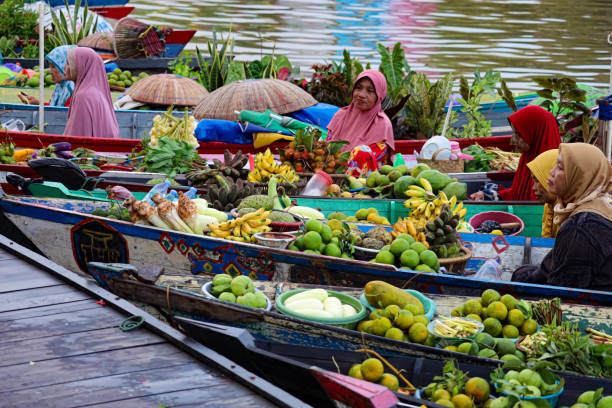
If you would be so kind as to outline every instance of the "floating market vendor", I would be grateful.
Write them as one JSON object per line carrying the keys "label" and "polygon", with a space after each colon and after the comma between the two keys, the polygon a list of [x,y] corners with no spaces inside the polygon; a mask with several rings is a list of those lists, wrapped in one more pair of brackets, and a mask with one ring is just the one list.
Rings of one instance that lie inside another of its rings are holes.
{"label": "floating market vendor", "polygon": [[119,129],[115,115],[103,61],[95,51],[86,47],[80,47],[69,50],[65,72],[66,79],[75,81],[75,87],[64,134],[78,136],[116,138],[120,137]]}
{"label": "floating market vendor", "polygon": [[552,170],[556,165],[557,158],[559,153],[559,149],[551,149],[539,155],[533,160],[526,165],[530,170],[533,177],[534,187],[533,187],[536,197],[539,201],[544,203],[544,211],[542,221],[542,229],[541,236],[547,238],[555,238],[558,231],[558,225],[554,223],[553,217],[554,213],[554,206],[557,200],[556,196],[550,192],[547,181]]}
{"label": "floating market vendor", "polygon": [[517,281],[607,291],[612,291],[612,167],[601,151],[592,145],[582,143],[560,144],[560,151],[553,169],[547,182],[551,193],[556,194],[558,201],[554,208],[554,222],[559,228],[553,249],[546,256],[540,265],[523,265],[513,272],[512,280]]}
{"label": "floating market vendor", "polygon": [[558,126],[554,115],[539,106],[529,105],[508,116],[508,120],[514,132],[510,142],[520,151],[521,155],[511,188],[503,188],[494,183],[487,183],[484,190],[472,194],[469,198],[473,200],[533,201],[538,200],[533,190],[533,180],[527,165],[540,154],[546,151],[557,148],[561,142]]}
{"label": "floating market vendor", "polygon": [[329,133],[328,140],[341,140],[350,142],[344,146],[343,151],[350,151],[349,165],[347,171],[355,175],[367,173],[376,169],[387,162],[394,149],[394,139],[392,125],[390,120],[382,109],[381,104],[387,93],[387,84],[385,76],[377,70],[364,70],[356,79],[353,85],[351,104],[339,110],[333,117],[328,126]]}
{"label": "floating market vendor", "polygon": [[[69,107],[74,87],[74,81],[66,80],[64,69],[66,63],[68,52],[71,48],[76,48],[76,45],[63,45],[53,49],[45,58],[49,63],[50,76],[55,84],[53,92],[49,103],[44,105]],[[19,98],[25,103],[30,104],[39,104],[39,100],[34,96],[22,94],[18,94]]]}

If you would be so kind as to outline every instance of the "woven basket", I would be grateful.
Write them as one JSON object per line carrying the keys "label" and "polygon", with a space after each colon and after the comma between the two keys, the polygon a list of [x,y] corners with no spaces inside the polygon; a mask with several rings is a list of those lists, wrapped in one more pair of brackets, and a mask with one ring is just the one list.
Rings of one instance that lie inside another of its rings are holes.
{"label": "woven basket", "polygon": [[445,258],[439,259],[440,266],[444,266],[449,273],[458,274],[462,274],[465,269],[468,260],[472,257],[472,253],[470,249],[466,247],[462,246],[461,251],[465,254],[457,257],[449,258]]}
{"label": "woven basket", "polygon": [[126,93],[135,101],[147,104],[151,104],[168,106],[172,105],[179,106],[196,106],[200,100],[208,94],[207,90],[197,82],[192,79],[171,74],[156,74],[140,79],[131,86]]}
{"label": "woven basket", "polygon": [[445,173],[460,173],[464,172],[464,159],[450,160],[437,160],[437,156],[443,149],[439,149],[432,155],[432,159],[425,159],[417,157],[417,162],[422,163],[427,165],[431,168],[439,171]]}
{"label": "woven basket", "polygon": [[135,58],[147,58],[151,56],[158,56],[165,53],[165,48],[164,37],[168,30],[160,30],[152,26],[128,17],[125,17],[118,21],[114,31],[114,40],[113,42],[115,54],[120,58],[124,59]]}
{"label": "woven basket", "polygon": [[381,251],[364,247],[354,246],[354,251],[353,255],[355,259],[365,261],[369,261],[377,257],[375,256]]}

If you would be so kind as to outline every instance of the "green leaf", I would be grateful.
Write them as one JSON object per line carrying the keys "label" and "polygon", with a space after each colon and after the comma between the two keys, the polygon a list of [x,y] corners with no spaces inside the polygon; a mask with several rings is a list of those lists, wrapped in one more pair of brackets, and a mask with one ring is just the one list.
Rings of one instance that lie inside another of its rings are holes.
{"label": "green leaf", "polygon": [[280,71],[280,69],[285,68],[289,69],[290,73],[291,72],[293,68],[288,58],[284,55],[278,55],[275,60],[275,64],[278,70]]}
{"label": "green leaf", "polygon": [[328,142],[329,153],[331,154],[335,154],[337,151],[341,150],[344,145],[349,144],[349,142],[347,141],[330,141],[332,142]]}
{"label": "green leaf", "polygon": [[547,88],[552,89],[553,87],[553,81],[551,78],[543,77],[534,77],[533,80],[537,84],[541,87],[543,88]]}
{"label": "green leaf", "polygon": [[569,99],[578,102],[586,102],[586,96],[587,92],[585,90],[578,88],[573,88],[568,91],[568,92],[564,93],[564,99]]}
{"label": "green leaf", "polygon": [[229,66],[226,79],[225,77],[225,83],[226,85],[233,82],[246,79],[246,75],[244,67],[244,63],[236,61],[232,61]]}
{"label": "green leaf", "polygon": [[388,87],[390,91],[397,89],[401,85],[403,74],[403,69],[404,53],[400,43],[398,41],[393,48],[392,53],[389,53],[389,50],[380,43],[377,43],[377,49],[381,56],[381,60],[380,69],[387,79]]}

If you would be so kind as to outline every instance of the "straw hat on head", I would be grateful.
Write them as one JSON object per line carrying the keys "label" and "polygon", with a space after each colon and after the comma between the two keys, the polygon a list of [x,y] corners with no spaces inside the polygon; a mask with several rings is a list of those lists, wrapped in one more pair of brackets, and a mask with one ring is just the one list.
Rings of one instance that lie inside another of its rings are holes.
{"label": "straw hat on head", "polygon": [[170,74],[158,74],[146,77],[139,80],[130,87],[125,93],[130,96],[133,100],[147,104],[185,106],[196,106],[208,93],[206,89],[194,80],[176,75]]}
{"label": "straw hat on head", "polygon": [[285,114],[316,105],[317,101],[308,93],[299,87],[287,81],[275,79],[253,79],[233,82],[217,89],[204,98],[198,105],[194,111],[194,116],[198,119],[206,118],[213,119],[223,119],[233,121],[237,119],[235,111],[248,110],[263,112],[269,109],[278,114]]}

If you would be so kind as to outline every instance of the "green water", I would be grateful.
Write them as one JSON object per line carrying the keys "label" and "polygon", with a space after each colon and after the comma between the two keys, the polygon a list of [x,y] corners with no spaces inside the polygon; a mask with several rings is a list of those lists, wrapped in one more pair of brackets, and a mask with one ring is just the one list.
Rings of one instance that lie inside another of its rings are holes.
{"label": "green water", "polygon": [[181,0],[162,2],[150,0],[131,0],[129,5],[136,6],[132,16],[151,23],[179,28],[191,28],[199,30],[187,49],[195,49],[195,43],[204,46],[214,27],[225,31],[231,26],[235,43],[235,53],[242,59],[251,59],[274,52],[287,55],[292,62],[300,66],[304,77],[309,77],[308,69],[312,64],[339,59],[345,48],[364,62],[379,63],[375,44],[380,41],[387,46],[399,41],[403,44],[412,68],[435,76],[449,72],[472,75],[476,66],[501,72],[514,92],[537,89],[531,77],[567,74],[584,84],[607,88],[609,80],[611,46],[606,41],[612,14],[612,5],[607,0],[437,0],[340,1],[320,0],[275,0],[263,1],[215,0],[204,2]]}

